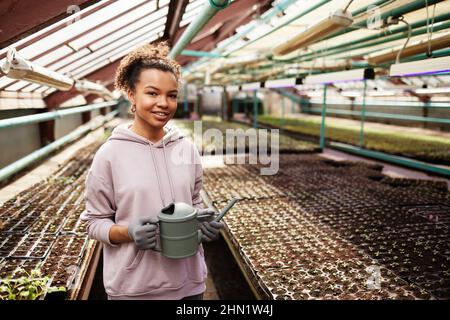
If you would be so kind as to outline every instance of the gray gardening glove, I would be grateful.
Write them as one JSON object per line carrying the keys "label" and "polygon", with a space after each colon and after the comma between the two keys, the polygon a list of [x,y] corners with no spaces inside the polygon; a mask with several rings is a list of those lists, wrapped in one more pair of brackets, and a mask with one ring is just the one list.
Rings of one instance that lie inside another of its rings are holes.
{"label": "gray gardening glove", "polygon": [[200,229],[202,233],[202,242],[210,242],[218,239],[220,230],[224,227],[224,224],[220,222],[212,221],[210,222],[201,222],[200,225]]}
{"label": "gray gardening glove", "polygon": [[199,222],[211,222],[218,214],[214,209],[210,208],[207,208],[203,209],[197,209],[197,218]]}
{"label": "gray gardening glove", "polygon": [[135,243],[139,249],[144,250],[154,249],[156,246],[157,224],[158,220],[159,219],[151,217],[143,218],[139,219],[137,223],[131,224],[128,227],[128,233],[130,237]]}

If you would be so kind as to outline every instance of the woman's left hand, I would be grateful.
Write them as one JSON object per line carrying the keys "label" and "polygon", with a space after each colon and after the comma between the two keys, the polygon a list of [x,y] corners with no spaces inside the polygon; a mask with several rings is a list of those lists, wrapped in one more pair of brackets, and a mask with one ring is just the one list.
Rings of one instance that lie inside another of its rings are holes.
{"label": "woman's left hand", "polygon": [[218,239],[220,231],[220,229],[224,228],[224,224],[220,222],[212,221],[208,222],[203,222],[200,224],[200,228],[202,233],[202,242],[210,242]]}

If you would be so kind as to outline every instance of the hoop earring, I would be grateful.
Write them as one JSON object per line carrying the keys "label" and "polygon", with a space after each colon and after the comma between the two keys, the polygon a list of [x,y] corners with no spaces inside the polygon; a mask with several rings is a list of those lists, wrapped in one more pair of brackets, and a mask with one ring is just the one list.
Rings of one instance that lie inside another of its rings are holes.
{"label": "hoop earring", "polygon": [[131,111],[133,114],[136,110],[136,106],[134,105],[132,105],[131,110]]}

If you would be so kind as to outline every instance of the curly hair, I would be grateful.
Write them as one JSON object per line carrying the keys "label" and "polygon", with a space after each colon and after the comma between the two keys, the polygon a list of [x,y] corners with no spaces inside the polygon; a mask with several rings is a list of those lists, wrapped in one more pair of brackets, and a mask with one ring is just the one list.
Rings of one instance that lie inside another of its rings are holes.
{"label": "curly hair", "polygon": [[121,91],[126,94],[129,90],[134,91],[136,83],[138,82],[141,71],[147,69],[156,69],[167,72],[171,72],[175,77],[178,83],[182,74],[180,72],[181,67],[176,61],[169,58],[167,56],[170,50],[166,42],[160,42],[156,44],[146,44],[135,49],[126,55],[121,61],[119,66],[116,71],[114,85],[116,89]]}

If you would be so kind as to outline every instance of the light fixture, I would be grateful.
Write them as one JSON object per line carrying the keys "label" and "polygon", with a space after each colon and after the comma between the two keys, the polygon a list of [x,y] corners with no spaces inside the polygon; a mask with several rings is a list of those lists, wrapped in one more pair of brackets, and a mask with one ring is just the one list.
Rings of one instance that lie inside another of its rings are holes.
{"label": "light fixture", "polygon": [[79,91],[98,94],[106,98],[113,98],[112,93],[105,87],[103,85],[86,80],[75,80],[69,77],[40,66],[20,56],[14,48],[10,48],[7,54],[7,57],[4,63],[1,67],[2,72],[8,77],[14,79],[23,80],[47,86],[63,91],[67,91],[74,87]]}
{"label": "light fixture", "polygon": [[259,89],[265,86],[260,82],[253,82],[251,83],[242,84],[241,88],[245,91],[251,91]]}
{"label": "light fixture", "polygon": [[390,70],[390,76],[394,77],[397,76],[417,76],[431,74],[437,74],[446,72],[450,72],[450,57],[442,57],[438,58],[432,58],[424,60],[402,63],[395,64],[391,65]]}
{"label": "light fixture", "polygon": [[374,79],[375,74],[373,68],[367,68],[363,69],[357,69],[345,71],[318,74],[314,75],[307,76],[303,82],[305,84],[326,84],[340,82],[355,81],[359,81],[367,79]]}
{"label": "light fixture", "polygon": [[293,51],[306,46],[315,42],[321,39],[346,27],[348,27],[352,24],[353,20],[351,13],[342,11],[343,10],[338,10],[331,14],[326,18],[314,25],[310,27],[305,31],[296,36],[280,45],[273,50],[273,55],[285,55]]}
{"label": "light fixture", "polygon": [[109,98],[113,98],[113,94],[105,87],[101,84],[90,81],[84,80],[76,80],[75,84],[75,88],[79,91],[82,92],[93,93],[104,96],[104,97]]}
{"label": "light fixture", "polygon": [[284,78],[286,79],[266,80],[264,86],[266,88],[277,88],[294,87],[297,85],[303,84],[302,83],[302,79],[300,78]]}
{"label": "light fixture", "polygon": [[443,93],[449,94],[450,92],[450,87],[439,87],[435,88],[417,89],[416,88],[415,93],[420,94],[445,94]]}
{"label": "light fixture", "polygon": [[446,34],[446,35],[434,38],[430,42],[426,39],[422,40],[403,49],[401,48],[390,50],[388,52],[384,51],[380,53],[376,54],[369,55],[367,60],[370,65],[380,64],[392,61],[395,61],[398,53],[402,49],[400,59],[406,57],[412,56],[423,53],[426,53],[429,47],[434,51],[437,50],[447,48],[450,46],[450,34]]}
{"label": "light fixture", "polygon": [[37,65],[26,59],[20,56],[14,48],[9,48],[5,61],[1,67],[2,72],[8,77],[14,79],[23,80],[48,86],[61,90],[66,91],[70,90],[74,84],[74,80],[68,77]]}
{"label": "light fixture", "polygon": [[226,91],[229,93],[235,92],[239,92],[240,90],[240,86],[238,85],[227,85],[226,87]]}

